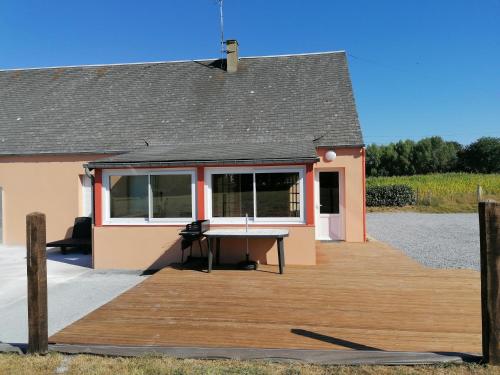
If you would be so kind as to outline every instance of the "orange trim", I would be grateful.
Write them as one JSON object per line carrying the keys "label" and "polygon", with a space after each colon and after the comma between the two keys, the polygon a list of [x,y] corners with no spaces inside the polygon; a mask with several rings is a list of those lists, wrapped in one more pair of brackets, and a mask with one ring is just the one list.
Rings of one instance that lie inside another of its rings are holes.
{"label": "orange trim", "polygon": [[363,191],[363,239],[366,243],[367,238],[366,223],[366,149],[362,148],[362,169]]}
{"label": "orange trim", "polygon": [[204,189],[205,184],[204,167],[197,167],[197,219],[202,221],[205,217],[205,206],[204,199],[205,187]]}
{"label": "orange trim", "polygon": [[96,168],[94,178],[94,217],[95,223],[94,225],[98,227],[102,226],[102,171]]}
{"label": "orange trim", "polygon": [[127,169],[150,169],[154,170],[159,169],[175,169],[196,168],[200,168],[211,167],[209,168],[218,167],[230,168],[234,167],[249,168],[255,167],[278,166],[292,166],[299,165],[297,166],[309,165],[313,166],[314,162],[309,163],[276,163],[254,164],[204,164],[203,166],[195,165],[172,166],[142,167],[143,166],[131,167],[103,167],[95,168],[100,170],[105,169],[105,170],[120,169],[120,170]]}
{"label": "orange trim", "polygon": [[305,191],[306,197],[306,224],[310,225],[314,225],[314,179],[313,164],[306,164],[306,187]]}

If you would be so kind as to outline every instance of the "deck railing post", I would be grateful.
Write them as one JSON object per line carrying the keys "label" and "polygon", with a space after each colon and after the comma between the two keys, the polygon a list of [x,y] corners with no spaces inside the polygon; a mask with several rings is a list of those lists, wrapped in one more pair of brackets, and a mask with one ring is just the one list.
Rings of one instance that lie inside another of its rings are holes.
{"label": "deck railing post", "polygon": [[26,216],[27,252],[28,301],[28,324],[29,332],[28,353],[46,354],[48,350],[48,320],[47,297],[46,245],[46,224],[45,215],[41,213],[31,213]]}
{"label": "deck railing post", "polygon": [[500,295],[499,291],[500,283],[500,205],[495,202],[479,202],[480,244],[481,274],[481,296],[482,318],[482,338],[483,360],[488,363],[495,365],[500,365]]}

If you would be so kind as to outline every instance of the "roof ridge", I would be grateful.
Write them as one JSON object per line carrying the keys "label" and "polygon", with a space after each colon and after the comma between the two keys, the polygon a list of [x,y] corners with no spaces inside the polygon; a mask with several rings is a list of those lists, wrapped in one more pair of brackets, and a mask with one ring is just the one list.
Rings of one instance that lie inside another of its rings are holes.
{"label": "roof ridge", "polygon": [[[160,61],[142,62],[117,63],[99,64],[66,65],[41,67],[17,68],[0,69],[0,72],[24,71],[57,69],[72,68],[92,68],[105,67],[118,66],[141,65],[151,65],[175,63],[198,62],[215,61],[220,59],[219,57],[217,58],[189,59],[181,60]],[[307,53],[285,54],[256,56],[240,56],[240,60],[245,59],[272,58],[303,56],[308,56],[332,54],[341,54],[347,52],[344,50],[337,50],[335,51],[311,52]]]}
{"label": "roof ridge", "polygon": [[251,56],[243,56],[239,58],[241,59],[246,59],[267,58],[284,57],[305,56],[323,55],[330,54],[344,54],[347,52],[344,50],[332,50],[332,51],[310,52],[303,53],[281,54],[273,55]]}

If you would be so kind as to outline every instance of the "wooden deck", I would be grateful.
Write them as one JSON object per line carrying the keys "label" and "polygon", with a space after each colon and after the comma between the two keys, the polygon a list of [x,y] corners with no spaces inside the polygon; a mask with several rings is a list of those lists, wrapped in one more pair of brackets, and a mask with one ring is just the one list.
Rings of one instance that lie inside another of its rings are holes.
{"label": "wooden deck", "polygon": [[51,337],[51,343],[105,345],[276,348],[331,349],[372,349],[402,351],[449,351],[481,353],[480,278],[478,272],[467,270],[437,270],[426,268],[407,257],[401,252],[379,242],[371,242],[364,244],[318,244],[319,266],[287,266],[284,275],[276,274],[277,266],[262,266],[260,271],[216,270],[210,274],[197,271],[168,268],[162,270],[140,284]]}

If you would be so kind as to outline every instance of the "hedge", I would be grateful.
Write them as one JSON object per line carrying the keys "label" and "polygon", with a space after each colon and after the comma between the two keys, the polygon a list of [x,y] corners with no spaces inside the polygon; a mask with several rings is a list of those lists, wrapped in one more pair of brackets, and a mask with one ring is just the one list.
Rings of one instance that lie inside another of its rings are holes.
{"label": "hedge", "polygon": [[414,189],[407,185],[388,185],[384,186],[367,186],[366,193],[366,202],[367,206],[399,206],[414,205],[416,202]]}

